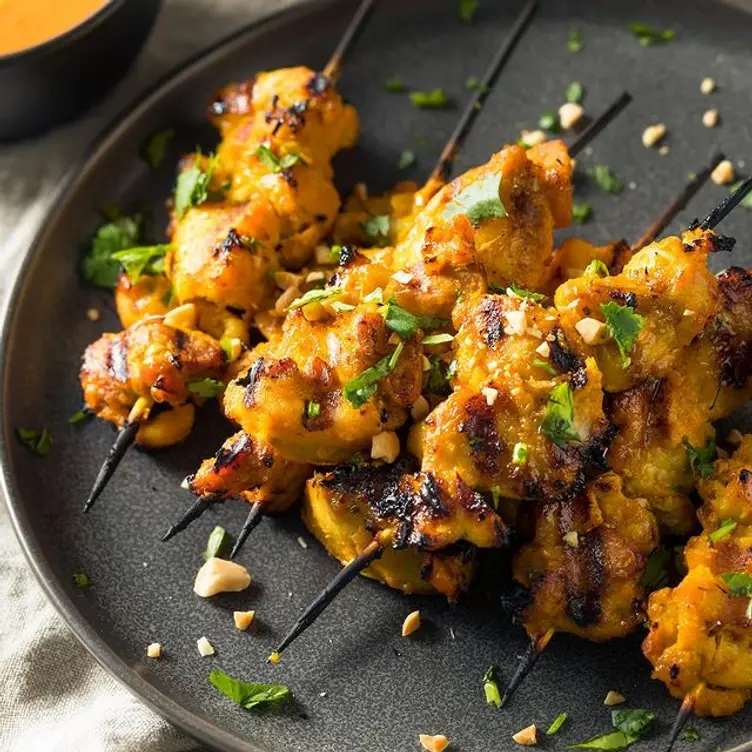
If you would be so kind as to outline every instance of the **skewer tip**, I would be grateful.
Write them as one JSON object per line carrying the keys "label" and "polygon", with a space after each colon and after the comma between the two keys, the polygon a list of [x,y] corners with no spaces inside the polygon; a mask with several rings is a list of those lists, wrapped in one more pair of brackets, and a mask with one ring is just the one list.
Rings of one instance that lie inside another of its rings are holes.
{"label": "skewer tip", "polygon": [[232,561],[235,557],[242,547],[250,534],[263,519],[263,505],[259,502],[255,502],[252,506],[243,525],[229,556]]}
{"label": "skewer tip", "polygon": [[671,730],[669,741],[664,752],[671,752],[672,749],[682,730],[694,712],[695,702],[695,698],[694,694],[688,694],[684,699],[678,712]]}
{"label": "skewer tip", "polygon": [[184,530],[193,522],[201,516],[212,504],[220,502],[224,500],[221,496],[213,494],[200,497],[191,505],[181,518],[171,525],[162,538],[162,542],[166,542],[176,535]]}

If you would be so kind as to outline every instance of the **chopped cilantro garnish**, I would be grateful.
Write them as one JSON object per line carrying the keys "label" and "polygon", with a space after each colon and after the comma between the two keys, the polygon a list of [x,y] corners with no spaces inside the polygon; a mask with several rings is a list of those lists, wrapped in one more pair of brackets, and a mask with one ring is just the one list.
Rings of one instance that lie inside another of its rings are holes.
{"label": "chopped cilantro garnish", "polygon": [[541,425],[541,432],[555,444],[561,448],[567,441],[579,441],[580,437],[574,423],[574,404],[572,387],[569,382],[564,382],[554,387],[550,393],[545,415]]}
{"label": "chopped cilantro garnish", "polygon": [[496,677],[496,667],[492,664],[485,673],[482,679],[483,688],[487,704],[491,704],[499,708],[501,707],[502,700]]}
{"label": "chopped cilantro garnish", "polygon": [[415,153],[410,150],[404,150],[401,154],[398,163],[398,168],[402,170],[408,169],[414,165],[416,161]]}
{"label": "chopped cilantro garnish", "polygon": [[152,169],[157,169],[165,160],[170,145],[175,135],[174,129],[165,129],[154,133],[143,145],[142,152],[144,159]]}
{"label": "chopped cilantro garnish", "polygon": [[593,167],[588,173],[602,191],[610,194],[617,195],[622,192],[624,185],[622,181],[615,175],[608,165],[600,164]]}
{"label": "chopped cilantro garnish", "polygon": [[729,518],[722,521],[714,531],[709,534],[709,538],[712,543],[715,543],[729,536],[734,531],[738,524],[737,520],[733,518]]}
{"label": "chopped cilantro garnish", "polygon": [[506,290],[507,294],[514,297],[525,298],[538,302],[542,301],[545,297],[544,294],[528,291],[513,284],[508,286]]}
{"label": "chopped cilantro garnish", "polygon": [[583,38],[581,30],[578,27],[574,27],[569,30],[567,45],[568,50],[573,53],[577,53],[580,52],[583,46]]}
{"label": "chopped cilantro garnish", "polygon": [[324,300],[339,294],[342,292],[341,287],[333,286],[332,287],[318,288],[311,289],[295,300],[288,306],[286,310],[293,310],[304,306],[312,302]]}
{"label": "chopped cilantro garnish", "polygon": [[121,264],[131,283],[135,284],[143,274],[152,275],[157,275],[164,272],[164,257],[170,249],[170,245],[159,244],[152,246],[144,246],[129,248],[112,254],[111,258]]}
{"label": "chopped cilantro garnish", "polygon": [[343,395],[355,408],[359,408],[363,405],[376,393],[379,382],[388,376],[396,366],[404,346],[403,342],[400,341],[394,351],[373,366],[367,369],[359,375],[345,384],[342,391]]}
{"label": "chopped cilantro garnish", "polygon": [[444,210],[444,219],[451,219],[463,213],[474,226],[478,226],[484,221],[492,219],[499,219],[507,216],[505,208],[500,198],[501,173],[490,173],[475,181],[457,194]]}
{"label": "chopped cilantro garnish", "polygon": [[664,43],[673,40],[676,35],[674,30],[659,30],[647,24],[641,23],[630,23],[627,25],[630,32],[635,35],[643,47],[651,46],[656,43]]}
{"label": "chopped cilantro garnish", "polygon": [[736,571],[732,572],[726,572],[721,575],[729,590],[729,594],[733,597],[745,597],[752,596],[752,576],[742,571]]}
{"label": "chopped cilantro garnish", "polygon": [[446,396],[450,394],[452,390],[449,381],[449,376],[447,367],[444,361],[438,356],[428,356],[430,367],[428,373],[426,390],[430,393],[440,396]]}
{"label": "chopped cilantro garnish", "polygon": [[614,300],[600,306],[605,318],[605,323],[619,350],[622,366],[627,369],[631,362],[630,354],[638,336],[645,324],[645,318],[629,306],[617,304]]}
{"label": "chopped cilantro garnish", "polygon": [[113,288],[117,283],[118,277],[122,269],[121,263],[112,257],[116,253],[137,246],[140,239],[143,217],[137,214],[129,217],[123,216],[103,225],[98,229],[86,254],[82,260],[82,274],[85,280],[94,285],[107,288]]}
{"label": "chopped cilantro garnish", "polygon": [[388,92],[393,93],[401,93],[406,90],[406,86],[403,80],[400,76],[396,75],[389,78],[384,81],[384,87]]}
{"label": "chopped cilantro garnish", "polygon": [[308,401],[306,404],[306,416],[310,418],[314,418],[319,417],[321,408],[320,403],[312,401]]}
{"label": "chopped cilantro garnish", "polygon": [[513,464],[521,466],[527,464],[528,450],[528,445],[518,441],[514,446],[512,454],[512,460]]}
{"label": "chopped cilantro garnish", "polygon": [[572,81],[567,88],[566,95],[567,102],[572,103],[580,103],[584,96],[584,88],[579,81]]}
{"label": "chopped cilantro garnish", "polygon": [[343,313],[348,312],[354,310],[356,306],[339,301],[334,301],[330,302],[330,307],[337,313]]}
{"label": "chopped cilantro garnish", "polygon": [[647,736],[656,717],[655,712],[639,709],[612,710],[612,725],[616,730],[608,734],[602,735],[583,743],[568,746],[567,749],[586,750],[624,750],[639,740]]}
{"label": "chopped cilantro garnish", "polygon": [[493,508],[498,511],[500,502],[502,497],[501,496],[501,490],[499,486],[493,486],[491,490]]}
{"label": "chopped cilantro garnish", "polygon": [[287,699],[292,696],[291,690],[287,686],[279,684],[251,683],[239,680],[227,674],[219,669],[215,668],[210,673],[209,680],[214,687],[235,703],[247,709],[251,709],[260,705],[276,702]]}
{"label": "chopped cilantro garnish", "polygon": [[46,427],[41,429],[17,428],[16,433],[20,442],[35,455],[43,458],[49,456],[51,450],[52,440],[50,430]]}
{"label": "chopped cilantro garnish", "polygon": [[200,166],[201,158],[201,152],[197,150],[193,164],[178,175],[174,193],[174,208],[176,216],[181,219],[189,208],[198,206],[207,200],[209,193],[209,187],[218,161],[215,155],[209,153],[205,169]]}
{"label": "chopped cilantro garnish", "polygon": [[589,202],[584,201],[580,202],[573,202],[572,209],[572,217],[573,221],[579,224],[583,224],[587,222],[591,216],[592,212],[592,208]]}
{"label": "chopped cilantro garnish", "polygon": [[384,245],[388,242],[388,238],[391,224],[391,219],[389,215],[375,215],[365,221],[361,225],[367,236],[375,243],[379,245]]}
{"label": "chopped cilantro garnish", "polygon": [[540,117],[538,125],[542,129],[551,132],[558,132],[560,129],[558,114],[553,112],[547,112]]}
{"label": "chopped cilantro garnish", "polygon": [[428,346],[444,344],[451,343],[454,339],[454,335],[447,333],[438,333],[440,334],[435,334],[424,337],[420,344]]}
{"label": "chopped cilantro garnish", "polygon": [[84,573],[76,573],[71,576],[76,584],[79,588],[87,588],[93,586],[94,583],[88,575]]}
{"label": "chopped cilantro garnish", "polygon": [[219,557],[227,542],[226,530],[220,526],[215,526],[209,536],[206,548],[202,555],[204,560],[206,561],[211,558]]}
{"label": "chopped cilantro garnish", "polygon": [[557,371],[553,367],[550,362],[541,358],[535,358],[533,361],[533,365],[544,370],[549,376],[553,377],[557,375]]}
{"label": "chopped cilantro garnish", "polygon": [[93,413],[87,408],[82,408],[68,418],[68,423],[71,425],[78,425],[82,424],[86,422],[93,417]]}
{"label": "chopped cilantro garnish", "polygon": [[473,19],[479,8],[479,0],[459,0],[458,7],[458,13],[461,20],[466,23],[470,23]]}
{"label": "chopped cilantro garnish", "polygon": [[648,593],[665,587],[669,581],[669,573],[668,569],[672,556],[670,549],[664,546],[661,546],[653,551],[648,558],[641,579],[641,585]]}
{"label": "chopped cilantro garnish", "polygon": [[701,478],[705,479],[712,475],[714,471],[713,463],[717,458],[717,451],[715,442],[712,437],[708,437],[704,447],[694,447],[685,435],[682,440],[686,449],[688,460],[691,468],[694,473]]}
{"label": "chopped cilantro garnish", "polygon": [[698,731],[694,728],[690,726],[683,728],[678,738],[680,741],[693,742],[700,740],[700,735]]}
{"label": "chopped cilantro garnish", "polygon": [[486,93],[489,89],[489,87],[481,81],[481,79],[476,76],[469,76],[466,80],[465,85],[466,89],[470,91],[477,91],[482,93]]}
{"label": "chopped cilantro garnish", "polygon": [[610,273],[608,268],[604,262],[597,259],[593,259],[584,270],[584,276],[595,276],[603,278],[609,277]]}
{"label": "chopped cilantro garnish", "polygon": [[397,333],[401,338],[405,339],[414,336],[418,329],[434,329],[448,326],[451,322],[446,319],[431,317],[414,315],[397,304],[394,297],[387,302],[383,311],[386,325],[389,329]]}
{"label": "chopped cilantro garnish", "polygon": [[215,398],[225,391],[225,385],[223,382],[213,378],[206,378],[201,380],[190,382],[187,385],[188,390],[199,397],[207,399]]}
{"label": "chopped cilantro garnish", "polygon": [[438,87],[428,91],[414,91],[410,92],[410,98],[413,105],[418,108],[435,109],[448,107],[450,103],[446,93],[443,88]]}
{"label": "chopped cilantro garnish", "polygon": [[300,154],[293,152],[287,154],[279,158],[267,145],[260,144],[255,151],[255,156],[267,167],[274,173],[280,173],[292,167],[300,161],[303,161]]}
{"label": "chopped cilantro garnish", "polygon": [[555,735],[561,728],[564,723],[567,719],[569,715],[565,712],[562,712],[557,716],[546,731],[546,735]]}

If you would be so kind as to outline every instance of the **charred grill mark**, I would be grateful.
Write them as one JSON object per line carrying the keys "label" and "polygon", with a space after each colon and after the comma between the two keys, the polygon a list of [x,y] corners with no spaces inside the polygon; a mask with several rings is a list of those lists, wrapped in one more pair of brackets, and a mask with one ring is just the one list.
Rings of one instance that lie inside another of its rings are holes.
{"label": "charred grill mark", "polygon": [[467,435],[471,450],[471,456],[474,464],[484,475],[493,475],[499,472],[500,455],[504,448],[504,444],[500,438],[496,428],[494,411],[483,395],[475,395],[469,399],[465,405],[465,419],[459,426],[459,432]]}
{"label": "charred grill mark", "polygon": [[292,167],[287,167],[280,170],[280,175],[285,182],[292,188],[296,188],[298,184],[294,176]]}
{"label": "charred grill mark", "polygon": [[570,384],[573,390],[577,390],[583,388],[587,384],[588,380],[586,369],[582,367],[574,371],[571,375],[569,379]]}
{"label": "charred grill mark", "polygon": [[318,223],[324,223],[328,221],[328,216],[325,214],[318,214],[314,215],[314,220]]}
{"label": "charred grill mark", "polygon": [[339,255],[339,264],[344,270],[354,263],[356,259],[361,260],[366,260],[365,257],[358,253],[357,248],[353,245],[345,245],[341,247]]}
{"label": "charred grill mark", "polygon": [[182,370],[182,363],[180,358],[178,354],[168,353],[167,358],[171,365],[178,370]]}
{"label": "charred grill mark", "polygon": [[480,315],[482,322],[480,329],[481,335],[484,341],[489,348],[494,349],[503,337],[503,317],[500,302],[492,298],[485,297],[480,306]]}
{"label": "charred grill mark", "polygon": [[609,291],[609,296],[614,300],[625,306],[636,309],[637,305],[637,298],[634,292],[625,293],[617,290]]}
{"label": "charred grill mark", "polygon": [[742,485],[749,486],[750,482],[752,479],[752,471],[746,469],[742,469],[739,473],[739,481]]}
{"label": "charred grill mark", "polygon": [[719,289],[723,298],[727,308],[731,308],[734,304],[742,302],[747,302],[752,294],[752,273],[740,267],[733,266],[718,273],[717,278],[719,285]]}
{"label": "charred grill mark", "polygon": [[254,85],[255,87],[255,76],[243,82],[226,88],[220,91],[218,95],[209,104],[209,116],[219,117],[228,114],[250,114],[252,111],[251,107]]}
{"label": "charred grill mark", "polygon": [[307,85],[307,90],[314,96],[320,96],[327,92],[330,87],[330,79],[322,73],[318,72],[312,76]]}
{"label": "charred grill mark", "polygon": [[737,240],[731,237],[719,235],[715,235],[710,237],[710,252],[714,253],[721,252],[732,252]]}
{"label": "charred grill mark", "polygon": [[553,340],[549,342],[550,348],[550,359],[560,372],[574,373],[579,370],[583,370],[585,366],[584,361],[571,351],[569,349],[568,344],[563,329],[557,325],[551,332],[553,336]]}
{"label": "charred grill mark", "polygon": [[264,366],[264,359],[260,357],[254,361],[246,375],[237,380],[238,385],[245,388],[244,404],[249,407],[253,402],[255,398],[255,388],[259,378],[263,372]]}
{"label": "charred grill mark", "polygon": [[717,321],[710,334],[711,341],[717,354],[720,373],[721,386],[731,386],[738,389],[745,387],[752,369],[752,347],[748,341],[738,339],[722,322]]}
{"label": "charred grill mark", "polygon": [[426,473],[420,487],[419,492],[420,498],[424,505],[430,509],[437,517],[443,517],[448,516],[449,512],[442,499],[442,491],[432,474]]}
{"label": "charred grill mark", "polygon": [[272,132],[275,136],[284,124],[289,128],[292,133],[296,133],[305,126],[305,119],[304,115],[308,108],[308,101],[300,101],[293,103],[289,108],[279,107],[279,98],[276,94],[272,99],[271,105],[271,109],[265,113],[265,122],[268,124],[274,123],[274,127]]}
{"label": "charred grill mark", "polygon": [[174,339],[175,347],[178,354],[182,353],[185,349],[188,342],[188,336],[186,332],[180,329],[175,329]]}
{"label": "charred grill mark", "polygon": [[516,581],[512,583],[508,592],[502,595],[500,600],[502,610],[507,613],[515,624],[520,624],[524,619],[524,613],[534,602],[534,596],[532,591]]}
{"label": "charred grill mark", "polygon": [[227,235],[221,243],[215,247],[212,253],[216,258],[220,253],[225,254],[229,254],[233,249],[238,248],[238,249],[245,248],[246,246],[242,239],[238,234],[235,228],[230,228]]}
{"label": "charred grill mark", "polygon": [[244,316],[246,312],[244,308],[233,306],[225,306],[226,310],[232,314],[240,318]]}
{"label": "charred grill mark", "polygon": [[236,439],[229,447],[223,445],[216,453],[213,468],[214,472],[219,472],[234,463],[240,455],[249,451],[253,451],[253,441],[251,437],[244,433]]}
{"label": "charred grill mark", "polygon": [[118,381],[124,383],[128,381],[128,375],[129,371],[128,362],[128,345],[127,336],[118,336],[113,342],[108,354],[109,356],[108,368],[113,377]]}

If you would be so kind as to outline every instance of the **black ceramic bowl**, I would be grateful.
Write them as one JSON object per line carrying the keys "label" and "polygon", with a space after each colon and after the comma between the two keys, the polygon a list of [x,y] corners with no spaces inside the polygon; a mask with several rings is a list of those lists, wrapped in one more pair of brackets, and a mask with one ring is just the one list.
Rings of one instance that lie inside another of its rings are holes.
{"label": "black ceramic bowl", "polygon": [[162,0],[110,0],[104,7],[69,31],[37,46],[8,55],[0,57],[0,89],[3,105],[0,109],[0,142],[24,138],[38,134],[82,113],[97,101],[121,78],[135,58],[151,30]]}

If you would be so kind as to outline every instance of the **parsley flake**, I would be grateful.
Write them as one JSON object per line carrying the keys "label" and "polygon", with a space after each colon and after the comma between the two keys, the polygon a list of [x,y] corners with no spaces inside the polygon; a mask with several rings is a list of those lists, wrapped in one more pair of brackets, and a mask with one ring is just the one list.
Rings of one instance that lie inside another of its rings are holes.
{"label": "parsley flake", "polygon": [[154,133],[149,137],[143,145],[142,150],[143,158],[152,169],[158,169],[166,159],[167,153],[175,135],[175,129],[165,129]]}
{"label": "parsley flake", "polygon": [[476,91],[482,93],[487,93],[489,89],[488,85],[484,84],[481,79],[476,76],[469,76],[466,80],[465,84],[465,88],[470,91]]}
{"label": "parsley flake", "polygon": [[376,393],[379,383],[391,373],[396,366],[404,346],[403,342],[400,341],[394,351],[373,366],[365,370],[359,375],[345,384],[342,391],[343,395],[356,409],[362,406]]}
{"label": "parsley flake", "polygon": [[717,458],[717,451],[715,442],[712,437],[708,437],[705,443],[704,447],[695,447],[689,442],[688,437],[684,436],[682,442],[686,448],[687,456],[690,466],[695,475],[703,479],[707,478],[713,474],[714,470],[714,462]]}
{"label": "parsley flake", "polygon": [[388,92],[393,93],[401,93],[406,91],[406,86],[403,80],[400,76],[396,75],[389,78],[384,81],[384,87]]}
{"label": "parsley flake", "polygon": [[669,583],[669,566],[672,557],[670,549],[664,546],[661,546],[653,551],[648,558],[641,577],[641,584],[647,593],[663,588]]}
{"label": "parsley flake", "polygon": [[212,685],[235,703],[247,709],[252,709],[260,705],[286,700],[292,696],[291,690],[286,685],[276,684],[254,683],[247,682],[234,678],[221,670],[214,668],[208,678]]}
{"label": "parsley flake", "polygon": [[554,377],[557,375],[557,372],[551,364],[550,362],[541,358],[535,358],[533,361],[533,365],[544,370],[549,376]]}
{"label": "parsley flake", "polygon": [[274,173],[280,173],[292,167],[300,161],[303,161],[302,156],[294,151],[283,156],[279,157],[265,144],[261,144],[257,148],[254,153],[259,160]]}
{"label": "parsley flake", "polygon": [[398,169],[403,170],[408,169],[414,165],[416,161],[416,157],[414,152],[410,150],[404,150],[401,154],[398,163]]}
{"label": "parsley flake", "polygon": [[738,524],[737,520],[733,518],[729,518],[722,521],[715,530],[709,534],[709,539],[713,544],[729,536],[734,531]]}
{"label": "parsley flake", "polygon": [[520,466],[527,464],[528,452],[528,445],[518,441],[513,448],[512,459],[513,464]]}
{"label": "parsley flake", "polygon": [[617,304],[614,300],[600,306],[605,318],[606,325],[618,348],[621,358],[622,367],[627,368],[631,362],[630,354],[638,336],[645,324],[645,318],[629,306]]}
{"label": "parsley flake", "polygon": [[639,709],[624,709],[612,711],[612,724],[615,730],[608,734],[602,735],[583,743],[568,746],[567,749],[586,750],[623,750],[648,735],[656,716],[655,712]]}
{"label": "parsley flake", "polygon": [[423,316],[416,316],[397,304],[395,299],[391,298],[384,307],[383,313],[387,328],[395,332],[403,339],[409,338],[415,335],[418,329],[434,329],[449,326],[451,322],[445,319]]}
{"label": "parsley flake", "polygon": [[735,571],[733,572],[726,572],[721,575],[729,590],[729,594],[734,598],[743,597],[752,597],[752,576],[742,571]]}
{"label": "parsley flake", "polygon": [[143,274],[154,276],[164,273],[164,266],[165,256],[170,249],[170,245],[159,244],[152,246],[144,246],[129,248],[112,254],[111,258],[121,264],[131,283],[135,284]]}
{"label": "parsley flake", "polygon": [[507,213],[500,197],[501,173],[489,173],[474,182],[458,193],[446,207],[443,215],[445,219],[451,219],[463,213],[473,225],[477,227],[484,221],[506,217]]}
{"label": "parsley flake", "polygon": [[287,307],[288,311],[297,309],[316,301],[321,301],[340,294],[343,290],[338,286],[331,286],[333,287],[317,288],[311,289],[295,300]]}
{"label": "parsley flake", "polygon": [[546,731],[546,735],[555,735],[561,728],[564,723],[567,719],[569,715],[565,712],[562,712],[557,716]]}
{"label": "parsley flake", "polygon": [[308,401],[306,404],[306,416],[309,418],[315,418],[319,417],[321,408],[320,403],[312,401]]}
{"label": "parsley flake", "polygon": [[87,588],[93,586],[94,583],[88,575],[84,573],[76,573],[72,575],[75,584],[80,588]]}
{"label": "parsley flake", "polygon": [[609,277],[610,273],[608,267],[603,261],[597,259],[593,259],[584,270],[584,276],[594,276],[604,278]]}
{"label": "parsley flake", "polygon": [[81,269],[82,275],[87,282],[97,286],[111,289],[116,286],[122,267],[121,263],[113,258],[114,254],[137,246],[141,236],[143,217],[137,214],[132,216],[121,216],[101,226],[97,231],[87,252],[82,260]]}
{"label": "parsley flake", "polygon": [[624,184],[613,172],[608,165],[602,164],[594,166],[588,173],[602,191],[614,195],[620,194],[623,190]]}
{"label": "parsley flake", "polygon": [[446,363],[438,356],[434,355],[428,357],[430,367],[428,372],[426,389],[429,393],[441,396],[448,396],[452,390],[449,379],[448,369]]}
{"label": "parsley flake", "polygon": [[524,298],[532,300],[535,302],[540,302],[545,298],[545,294],[537,293],[530,291],[512,284],[506,288],[506,294],[512,297]]}
{"label": "parsley flake", "polygon": [[671,30],[659,30],[647,24],[641,23],[630,23],[627,25],[629,30],[638,40],[640,44],[644,47],[650,46],[657,43],[664,43],[674,39],[676,35],[675,31]]}
{"label": "parsley flake", "polygon": [[82,408],[68,418],[68,423],[71,425],[79,425],[85,423],[93,417],[93,413],[87,408]]}
{"label": "parsley flake", "polygon": [[44,458],[50,455],[52,442],[51,433],[47,427],[40,429],[16,428],[16,434],[18,439],[27,449],[40,458]]}
{"label": "parsley flake", "polygon": [[691,727],[685,727],[681,732],[678,738],[680,741],[693,742],[700,740],[700,734],[695,728]]}
{"label": "parsley flake", "polygon": [[584,95],[584,88],[579,81],[572,81],[567,88],[566,93],[566,102],[578,104],[582,102]]}
{"label": "parsley flake", "polygon": [[458,14],[461,20],[465,23],[470,23],[476,15],[480,5],[479,0],[459,0],[458,9]]}
{"label": "parsley flake", "polygon": [[579,53],[583,47],[583,38],[581,30],[576,27],[572,27],[569,31],[567,43],[567,49],[573,53]]}
{"label": "parsley flake", "polygon": [[222,551],[225,547],[227,543],[227,537],[226,530],[220,526],[215,526],[209,536],[206,548],[202,555],[205,562],[211,558],[219,557]]}
{"label": "parsley flake", "polygon": [[196,154],[193,164],[178,175],[174,193],[174,210],[178,219],[182,219],[189,208],[198,206],[207,200],[209,193],[209,188],[217,163],[217,157],[209,153],[205,168],[200,167],[201,155],[200,149]]}
{"label": "parsley flake", "polygon": [[438,109],[448,107],[450,103],[447,94],[443,88],[437,87],[427,91],[413,91],[409,94],[412,103],[416,108],[429,109]]}
{"label": "parsley flake", "polygon": [[575,223],[582,224],[586,223],[590,218],[592,214],[592,207],[587,201],[583,201],[581,202],[573,202],[572,209],[572,218]]}
{"label": "parsley flake", "polygon": [[557,132],[560,130],[560,126],[558,114],[553,112],[546,112],[540,118],[538,124],[540,128],[549,132]]}
{"label": "parsley flake", "polygon": [[541,425],[541,432],[555,444],[561,448],[567,441],[579,441],[580,437],[574,423],[574,404],[572,387],[569,382],[564,382],[554,387],[550,393],[545,415]]}
{"label": "parsley flake", "polygon": [[485,673],[482,679],[484,693],[487,704],[491,704],[499,708],[501,708],[502,700],[498,684],[496,678],[496,666],[492,664]]}
{"label": "parsley flake", "polygon": [[207,378],[200,380],[187,383],[188,390],[199,397],[207,399],[212,399],[222,394],[225,390],[225,385],[223,382],[213,378]]}

